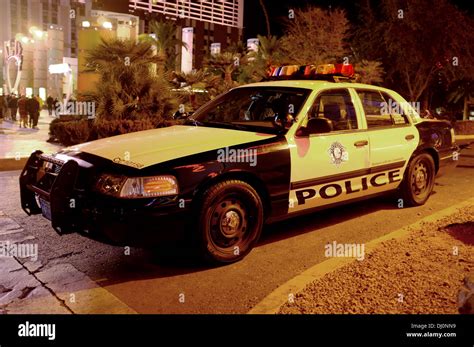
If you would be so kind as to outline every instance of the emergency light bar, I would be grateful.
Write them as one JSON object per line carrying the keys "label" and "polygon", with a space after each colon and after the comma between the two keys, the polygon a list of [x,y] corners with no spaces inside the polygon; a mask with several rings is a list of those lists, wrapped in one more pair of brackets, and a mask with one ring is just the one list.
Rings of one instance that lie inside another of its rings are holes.
{"label": "emergency light bar", "polygon": [[311,65],[291,65],[272,67],[269,73],[269,79],[315,79],[330,80],[349,79],[354,76],[354,67],[350,64],[325,64],[317,66]]}

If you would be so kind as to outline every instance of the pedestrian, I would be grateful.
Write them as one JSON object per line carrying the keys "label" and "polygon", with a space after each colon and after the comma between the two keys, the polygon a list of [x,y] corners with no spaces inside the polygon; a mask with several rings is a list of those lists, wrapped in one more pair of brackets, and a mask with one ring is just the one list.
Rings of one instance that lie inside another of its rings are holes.
{"label": "pedestrian", "polygon": [[38,123],[40,108],[40,104],[36,96],[32,95],[30,99],[29,98],[27,106],[29,117],[30,115],[30,126],[35,129],[38,129]]}
{"label": "pedestrian", "polygon": [[4,95],[0,95],[0,118],[4,118],[5,114],[4,113],[4,105],[3,107],[5,100],[4,102],[5,97]]}
{"label": "pedestrian", "polygon": [[3,110],[3,116],[5,120],[9,118],[8,98],[8,95],[5,95],[3,100],[3,104],[1,106]]}
{"label": "pedestrian", "polygon": [[53,104],[54,114],[55,112],[55,117],[59,117],[60,111],[60,104],[58,98],[56,98],[58,97],[54,98]]}
{"label": "pedestrian", "polygon": [[20,128],[22,127],[27,128],[28,120],[28,107],[27,109],[28,102],[27,98],[23,95],[21,95],[18,101],[18,110],[20,117]]}
{"label": "pedestrian", "polygon": [[51,95],[49,95],[46,100],[48,112],[48,114],[51,118],[53,109],[54,101],[54,100]]}
{"label": "pedestrian", "polygon": [[13,94],[10,99],[8,105],[8,106],[10,110],[10,116],[12,121],[15,122],[17,121],[16,117],[18,106],[18,100],[14,94]]}

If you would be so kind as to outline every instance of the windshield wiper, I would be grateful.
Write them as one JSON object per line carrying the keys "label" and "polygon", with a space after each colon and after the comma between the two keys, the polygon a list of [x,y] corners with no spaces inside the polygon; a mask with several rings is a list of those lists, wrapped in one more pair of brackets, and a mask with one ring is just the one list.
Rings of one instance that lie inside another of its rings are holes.
{"label": "windshield wiper", "polygon": [[226,122],[216,121],[206,121],[205,124],[218,125],[222,125],[222,126],[231,128],[236,129],[249,131],[249,128],[243,125]]}
{"label": "windshield wiper", "polygon": [[195,119],[191,119],[189,118],[185,120],[184,124],[189,125],[200,126],[204,126],[204,123],[199,121]]}

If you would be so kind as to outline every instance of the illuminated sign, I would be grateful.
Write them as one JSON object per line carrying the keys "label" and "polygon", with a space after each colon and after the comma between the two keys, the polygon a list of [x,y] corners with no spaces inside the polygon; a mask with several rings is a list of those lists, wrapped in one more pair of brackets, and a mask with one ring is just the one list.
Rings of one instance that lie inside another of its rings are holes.
{"label": "illuminated sign", "polygon": [[[7,83],[8,89],[7,93],[17,93],[21,77],[22,66],[23,58],[23,48],[21,42],[14,40],[4,41],[4,50],[5,54],[4,58],[5,60]],[[14,63],[17,68],[16,79],[12,87],[10,72],[10,63]]]}

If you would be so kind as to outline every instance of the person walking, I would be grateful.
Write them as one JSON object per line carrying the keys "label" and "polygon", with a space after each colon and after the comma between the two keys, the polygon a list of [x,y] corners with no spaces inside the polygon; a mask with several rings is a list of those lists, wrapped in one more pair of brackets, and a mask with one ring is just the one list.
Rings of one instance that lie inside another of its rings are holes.
{"label": "person walking", "polygon": [[18,106],[18,100],[14,94],[12,94],[8,104],[8,106],[10,110],[10,116],[12,121],[15,122],[16,122],[17,118],[16,118]]}
{"label": "person walking", "polygon": [[27,105],[28,113],[30,117],[30,124],[31,128],[36,129],[38,129],[38,123],[40,108],[40,104],[36,97],[33,94],[32,96],[28,101]]}
{"label": "person walking", "polygon": [[20,117],[20,128],[22,127],[27,128],[28,124],[28,112],[27,105],[28,101],[26,97],[23,95],[21,95],[18,101],[18,110]]}
{"label": "person walking", "polygon": [[4,118],[5,117],[4,106],[5,101],[5,97],[4,95],[0,95],[0,118]]}
{"label": "person walking", "polygon": [[3,109],[3,116],[5,120],[9,118],[9,112],[8,103],[9,99],[8,95],[5,95],[3,100],[3,104],[1,105]]}
{"label": "person walking", "polygon": [[54,113],[56,118],[59,117],[60,111],[60,104],[58,98],[54,98],[53,105]]}
{"label": "person walking", "polygon": [[48,114],[51,118],[52,114],[54,102],[54,99],[49,95],[46,100],[48,112]]}

